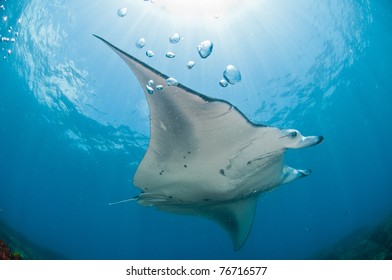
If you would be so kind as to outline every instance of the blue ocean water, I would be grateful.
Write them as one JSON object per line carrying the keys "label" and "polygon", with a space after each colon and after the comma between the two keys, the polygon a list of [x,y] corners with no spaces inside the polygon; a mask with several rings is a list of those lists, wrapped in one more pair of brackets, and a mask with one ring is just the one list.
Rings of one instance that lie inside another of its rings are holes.
{"label": "blue ocean water", "polygon": [[[392,137],[392,92],[390,68],[392,64],[392,5],[389,0],[267,1],[212,0],[208,1],[94,1],[2,0],[0,4],[0,131],[0,220],[35,244],[69,259],[308,259],[360,228],[376,226],[392,213],[392,148],[390,144]],[[239,252],[233,252],[231,242],[224,230],[212,222],[201,218],[167,214],[132,202],[111,206],[107,204],[137,195],[140,191],[132,185],[133,175],[147,148],[149,139],[148,106],[139,84],[127,66],[91,34],[97,34],[157,69],[174,77],[183,84],[209,96],[226,100],[238,107],[251,121],[286,128],[296,128],[305,135],[323,135],[326,139],[321,145],[307,149],[288,151],[285,162],[296,168],[312,168],[311,176],[280,187],[260,197],[253,227],[247,242]],[[219,85],[224,69],[229,63],[241,70],[242,82],[223,88]],[[203,60],[197,53],[196,46],[205,39],[214,42],[213,53]],[[177,31],[183,39],[175,45],[168,38]],[[146,45],[142,50],[136,47],[134,42],[145,37]],[[127,6],[127,15],[118,17],[117,10]],[[189,60],[195,60],[195,65],[190,71],[185,67]],[[156,55],[149,59],[144,53],[150,48]],[[170,50],[177,56],[169,59],[164,56]]]}

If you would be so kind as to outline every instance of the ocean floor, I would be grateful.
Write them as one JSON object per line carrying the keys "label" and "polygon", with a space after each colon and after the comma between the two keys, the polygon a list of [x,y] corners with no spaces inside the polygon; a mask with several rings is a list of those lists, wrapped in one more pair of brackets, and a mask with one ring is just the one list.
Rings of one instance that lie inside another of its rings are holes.
{"label": "ocean floor", "polygon": [[333,260],[392,260],[392,216],[389,216],[384,222],[373,228],[365,228],[359,229],[338,242],[333,248],[322,253],[315,257],[316,259]]}
{"label": "ocean floor", "polygon": [[8,226],[4,222],[0,221],[0,260],[15,260],[17,259],[34,260],[65,259],[61,255],[50,251],[37,245],[30,241],[25,237],[21,235]]}
{"label": "ocean floor", "polygon": [[[392,260],[392,215],[384,222],[373,228],[362,228],[355,231],[338,242],[332,248],[314,256],[312,259],[330,260]],[[0,221],[0,260],[11,259],[65,259],[60,255],[40,247],[28,240]]]}

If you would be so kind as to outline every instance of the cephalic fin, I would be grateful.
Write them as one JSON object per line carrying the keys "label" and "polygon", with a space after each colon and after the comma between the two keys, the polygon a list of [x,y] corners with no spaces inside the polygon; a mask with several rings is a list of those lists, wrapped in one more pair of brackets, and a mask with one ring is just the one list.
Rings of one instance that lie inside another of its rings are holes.
{"label": "cephalic fin", "polygon": [[308,176],[311,174],[311,170],[309,169],[302,170],[296,169],[293,168],[286,165],[285,165],[283,169],[283,175],[282,180],[280,184],[285,184],[293,181],[300,178]]}

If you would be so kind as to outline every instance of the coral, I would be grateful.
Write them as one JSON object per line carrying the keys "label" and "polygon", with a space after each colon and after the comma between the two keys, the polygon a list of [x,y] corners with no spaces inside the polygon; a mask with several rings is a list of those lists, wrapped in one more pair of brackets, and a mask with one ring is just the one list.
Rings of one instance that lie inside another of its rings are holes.
{"label": "coral", "polygon": [[23,258],[19,252],[12,252],[11,250],[4,241],[0,240],[0,260],[19,260]]}

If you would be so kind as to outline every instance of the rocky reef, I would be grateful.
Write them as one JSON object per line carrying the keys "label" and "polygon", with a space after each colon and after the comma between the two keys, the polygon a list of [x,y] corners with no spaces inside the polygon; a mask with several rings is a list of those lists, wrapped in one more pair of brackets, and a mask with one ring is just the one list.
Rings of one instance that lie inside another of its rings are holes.
{"label": "rocky reef", "polygon": [[385,220],[385,221],[373,228],[369,229],[360,229],[354,232],[337,243],[333,248],[321,253],[314,258],[318,259],[331,260],[392,260],[392,216],[391,216]]}
{"label": "rocky reef", "polygon": [[22,259],[22,254],[17,251],[12,252],[11,248],[2,240],[0,240],[0,260],[18,260]]}
{"label": "rocky reef", "polygon": [[57,253],[53,252],[34,243],[29,240],[26,236],[21,234],[10,227],[3,221],[0,218],[0,260],[17,260],[21,259],[26,260],[43,260],[60,259],[64,259],[64,257]]}

